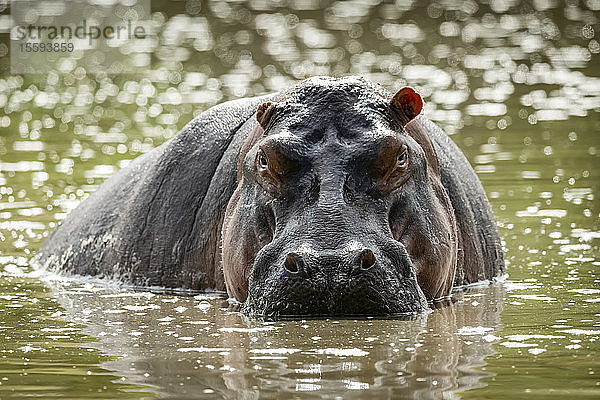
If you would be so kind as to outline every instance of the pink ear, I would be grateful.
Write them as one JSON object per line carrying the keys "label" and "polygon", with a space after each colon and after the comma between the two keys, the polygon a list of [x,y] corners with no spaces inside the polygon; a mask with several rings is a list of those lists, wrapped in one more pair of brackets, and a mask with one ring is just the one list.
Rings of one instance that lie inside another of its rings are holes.
{"label": "pink ear", "polygon": [[411,87],[404,87],[397,92],[392,99],[390,104],[391,108],[399,118],[401,123],[405,125],[417,116],[422,111],[423,103],[421,96]]}

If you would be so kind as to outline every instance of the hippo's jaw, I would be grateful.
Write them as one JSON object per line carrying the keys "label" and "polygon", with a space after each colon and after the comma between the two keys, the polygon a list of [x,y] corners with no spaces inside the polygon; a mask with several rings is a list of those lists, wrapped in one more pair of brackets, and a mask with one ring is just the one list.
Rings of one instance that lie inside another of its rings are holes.
{"label": "hippo's jaw", "polygon": [[344,287],[339,287],[325,292],[311,283],[297,282],[291,291],[282,291],[275,287],[267,289],[268,293],[261,296],[250,294],[242,309],[247,315],[271,318],[279,318],[341,316],[400,316],[421,313],[428,309],[428,304],[423,294],[415,280],[406,281],[388,280],[385,285],[370,284],[365,282],[350,282]]}
{"label": "hippo's jaw", "polygon": [[[357,316],[396,316],[419,313],[428,309],[428,303],[417,281],[414,269],[406,252],[401,245],[393,243],[393,247],[397,252],[391,257],[381,255],[386,249],[376,251],[372,262],[346,262],[342,259],[333,257],[322,257],[310,260],[310,256],[301,257],[294,253],[301,261],[290,270],[285,261],[272,265],[256,265],[250,279],[248,297],[242,308],[247,314],[269,318],[280,317]],[[259,254],[258,263],[264,260]],[[350,260],[357,258],[349,256]]]}

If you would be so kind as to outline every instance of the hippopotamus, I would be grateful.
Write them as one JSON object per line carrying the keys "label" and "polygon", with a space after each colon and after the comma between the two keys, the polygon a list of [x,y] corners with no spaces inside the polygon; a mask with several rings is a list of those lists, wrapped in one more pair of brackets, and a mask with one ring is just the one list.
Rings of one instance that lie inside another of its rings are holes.
{"label": "hippopotamus", "polygon": [[433,302],[450,298],[454,288],[497,277],[505,272],[501,243],[493,213],[481,184],[463,153],[439,127],[421,115],[423,100],[415,90],[406,86],[394,94],[360,77],[311,77],[284,92],[226,102],[206,110],[186,125],[173,139],[139,157],[110,178],[76,208],[51,233],[35,257],[35,264],[50,271],[115,279],[135,287],[225,291],[247,314],[270,317],[353,315],[390,316],[425,312]]}

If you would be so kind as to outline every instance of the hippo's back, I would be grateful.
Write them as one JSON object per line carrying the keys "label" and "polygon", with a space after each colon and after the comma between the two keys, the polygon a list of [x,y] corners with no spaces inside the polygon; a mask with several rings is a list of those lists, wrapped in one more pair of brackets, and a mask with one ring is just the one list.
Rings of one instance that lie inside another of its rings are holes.
{"label": "hippo's back", "polygon": [[220,233],[225,207],[236,185],[236,165],[240,147],[253,123],[257,106],[271,97],[263,97],[231,101],[214,107],[201,114],[184,127],[174,139],[139,157],[105,182],[63,220],[47,239],[32,262],[39,267],[55,271],[117,279],[129,284],[142,287],[157,286],[188,289],[224,288],[222,274],[218,267]]}

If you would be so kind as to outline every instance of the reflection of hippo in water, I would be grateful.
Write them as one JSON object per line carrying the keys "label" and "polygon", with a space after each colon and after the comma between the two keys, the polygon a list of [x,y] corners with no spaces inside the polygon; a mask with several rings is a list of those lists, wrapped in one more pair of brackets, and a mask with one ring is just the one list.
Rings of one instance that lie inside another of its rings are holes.
{"label": "reflection of hippo in water", "polygon": [[454,285],[462,285],[495,277],[504,271],[503,256],[495,222],[482,186],[460,150],[436,125],[419,116],[423,101],[411,88],[403,88],[394,96],[358,77],[335,78],[316,77],[303,81],[287,93],[229,102],[212,108],[193,120],[171,141],[142,156],[107,181],[63,221],[40,250],[36,261],[44,267],[78,274],[117,278],[133,285],[193,289],[224,289],[253,313],[270,315],[392,314],[423,311],[429,301],[449,296]]}
{"label": "reflection of hippo in water", "polygon": [[[99,339],[88,345],[100,350],[103,354],[127,356],[115,357],[101,367],[126,378],[128,383],[137,383],[149,386],[164,397],[184,399],[245,399],[297,397],[299,391],[310,391],[301,397],[322,398],[330,394],[342,395],[344,399],[450,399],[460,397],[460,392],[487,385],[481,378],[492,375],[484,367],[488,357],[494,353],[493,343],[501,339],[493,332],[501,328],[500,315],[503,309],[504,289],[502,285],[492,285],[456,295],[456,303],[407,319],[358,320],[353,319],[323,320],[306,320],[301,323],[279,321],[266,325],[219,307],[220,301],[201,295],[196,298],[174,298],[143,293],[114,292],[110,288],[103,290],[51,281],[47,283],[63,310],[65,319],[85,326],[84,333]],[[215,393],[202,396],[204,388],[211,388]],[[362,391],[347,391],[349,387]]]}

